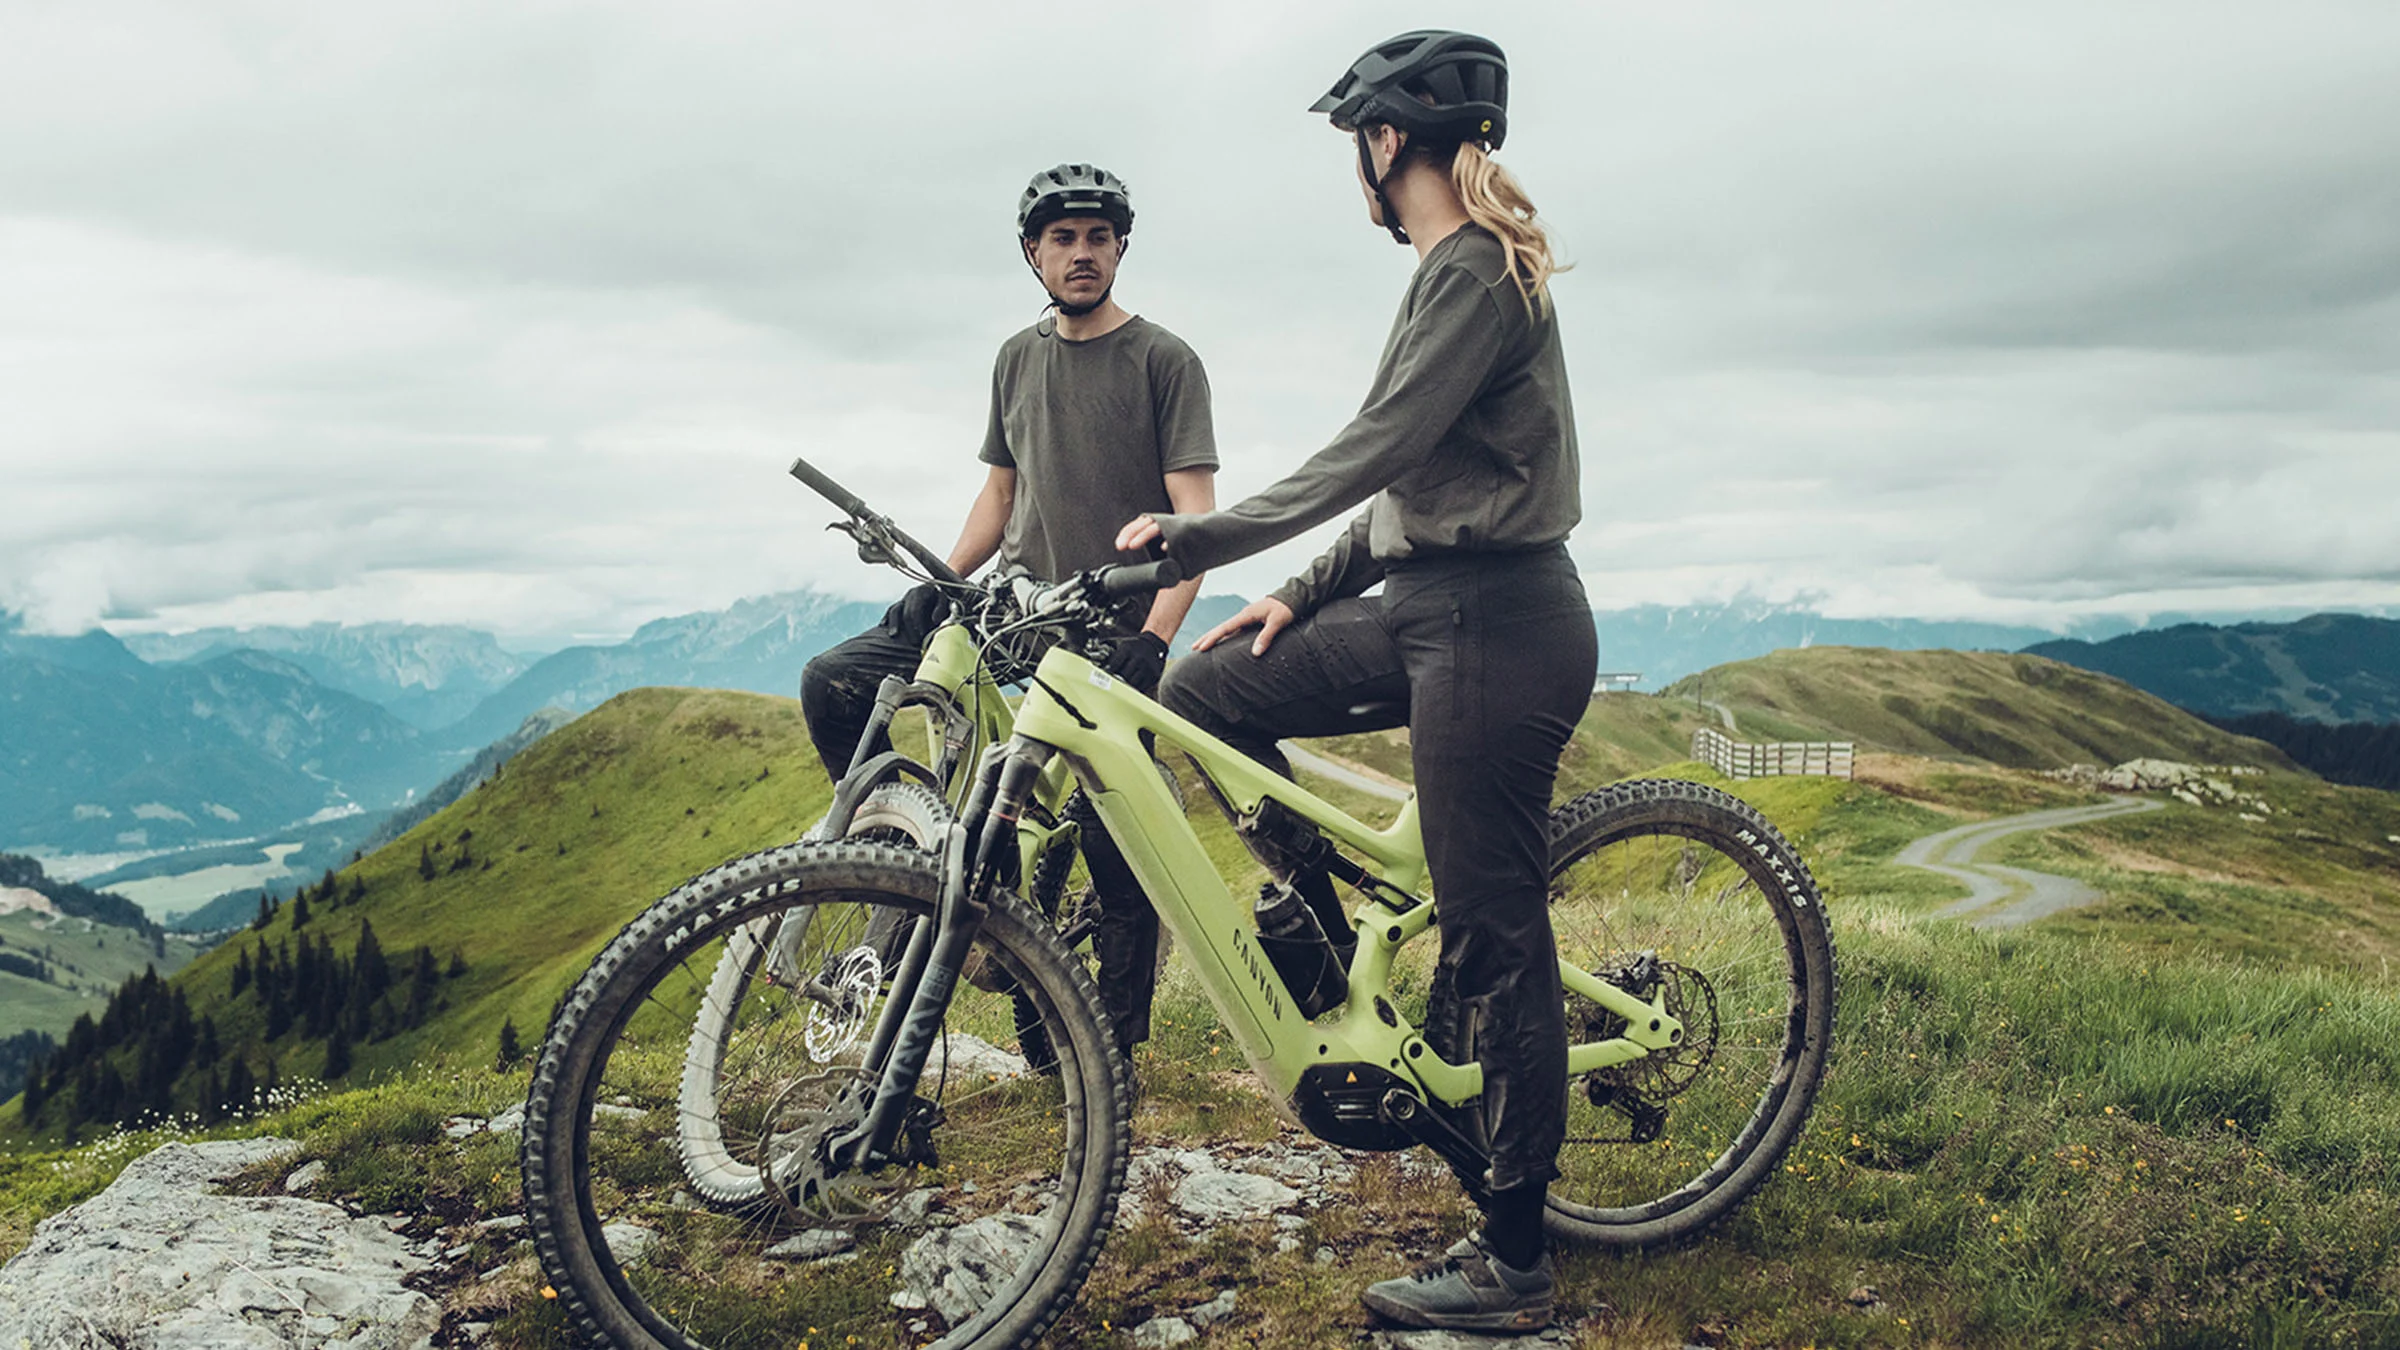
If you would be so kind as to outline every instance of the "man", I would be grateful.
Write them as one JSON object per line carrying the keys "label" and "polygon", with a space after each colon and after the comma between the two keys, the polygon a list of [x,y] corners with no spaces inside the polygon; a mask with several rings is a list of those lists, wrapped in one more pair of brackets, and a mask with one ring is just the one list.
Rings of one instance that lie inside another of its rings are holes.
{"label": "man", "polygon": [[[1135,218],[1124,183],[1096,165],[1063,164],[1035,176],[1019,200],[1018,221],[1023,256],[1051,299],[1047,316],[1003,343],[996,362],[986,436],[979,454],[987,475],[946,561],[963,576],[997,557],[1001,568],[1051,581],[1102,564],[1141,559],[1114,548],[1116,525],[1134,514],[1207,511],[1214,507],[1215,456],[1208,384],[1200,361],[1179,338],[1118,306],[1112,290]],[[927,637],[947,617],[946,601],[930,587],[919,587],[893,606],[877,627],[816,657],[802,675],[802,707],[822,763],[835,776],[850,762],[884,676],[913,674]],[[1096,941],[1103,1001],[1125,1049],[1147,1038],[1159,939],[1156,915],[1089,807],[1078,812],[1086,859],[1102,909]],[[1105,664],[1113,673],[1154,694],[1171,641],[1197,595],[1198,576],[1158,594]]]}

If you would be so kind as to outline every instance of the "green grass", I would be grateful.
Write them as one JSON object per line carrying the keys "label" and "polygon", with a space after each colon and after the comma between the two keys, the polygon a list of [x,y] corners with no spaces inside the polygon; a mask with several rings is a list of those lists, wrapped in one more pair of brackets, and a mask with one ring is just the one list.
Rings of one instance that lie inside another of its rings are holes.
{"label": "green grass", "polygon": [[[1927,916],[1956,886],[1888,860],[1907,840],[1970,818],[2094,800],[2036,776],[1972,763],[1870,758],[1859,781],[1773,779],[1724,785],[1757,805],[1799,845],[1823,886],[1840,945],[1844,994],[1825,1095],[1789,1166],[1735,1217],[1685,1250],[1654,1255],[1571,1252],[1561,1265],[1566,1308],[1610,1308],[1578,1331],[1580,1346],[2183,1346],[2400,1344],[2400,994],[2382,961],[2400,928],[2400,799],[2284,773],[2248,782],[2275,805],[2266,825],[2185,806],[2010,843],[2002,860],[2090,877],[2112,900],[2011,934],[1986,936]],[[300,1138],[304,1153],[244,1181],[264,1194],[303,1157],[326,1158],[335,1197],[421,1216],[411,1233],[477,1243],[463,1281],[436,1291],[458,1319],[496,1322],[490,1345],[525,1348],[567,1344],[530,1256],[472,1226],[516,1207],[513,1139],[441,1137],[444,1115],[493,1113],[525,1084],[482,1067],[503,1014],[533,1041],[558,990],[636,907],[677,880],[740,850],[790,836],[820,809],[824,793],[789,703],[746,696],[645,690],[577,724],[387,852],[365,861],[369,900],[316,919],[338,933],[370,914],[387,949],[469,940],[470,975],[441,1020],[418,1036],[368,1048],[375,1086],[323,1096],[234,1128]],[[1212,1342],[1296,1349],[1348,1343],[1368,1325],[1355,1296],[1473,1223],[1450,1184],[1372,1159],[1346,1197],[1310,1221],[1298,1252],[1277,1255],[1272,1231],[1229,1230],[1197,1243],[1156,1221],[1121,1228],[1051,1345],[1127,1346],[1130,1326],[1239,1285],[1242,1307]],[[1140,1066],[1139,1144],[1177,1147],[1290,1138],[1186,972],[1171,966]],[[1560,795],[1636,772],[1714,780],[1688,761],[1689,703],[1616,694],[1595,701]],[[69,1149],[0,1154],[0,1243],[15,1251],[39,1218],[96,1190],[161,1131]],[[417,878],[417,845],[466,831],[491,868]],[[1246,876],[1242,849],[1195,789],[1192,813],[1213,859]],[[1348,737],[1327,750],[1405,778],[1404,741]],[[1389,810],[1364,794],[1315,783],[1347,808]],[[182,977],[207,989],[229,951]]]}
{"label": "green grass", "polygon": [[[2285,1327],[2292,1345],[2388,1345],[2400,1321],[2400,994],[2330,973],[2268,969],[2199,954],[2156,959],[2102,940],[2039,931],[1997,938],[1920,918],[1877,900],[1841,903],[1845,994],[1832,1067],[1814,1121],[1784,1172],[1729,1222],[1683,1251],[1647,1256],[1576,1251],[1562,1262],[1566,1307],[1614,1309],[1583,1330],[1579,1345],[1834,1345],[2115,1346],[2251,1344],[2259,1328]],[[1298,1349],[1348,1341],[1368,1324],[1355,1295],[1473,1222],[1451,1186],[1371,1159],[1344,1200],[1314,1218],[1297,1253],[1275,1254],[1272,1231],[1229,1230],[1195,1242],[1154,1221],[1116,1232],[1088,1289],[1050,1344],[1125,1347],[1128,1327],[1235,1285],[1244,1291],[1226,1343]],[[266,1194],[309,1156],[333,1166],[324,1192],[369,1211],[418,1215],[410,1234],[479,1243],[464,1279],[435,1291],[461,1318],[498,1319],[491,1345],[552,1348],[568,1344],[528,1255],[472,1226],[515,1207],[512,1141],[487,1134],[454,1143],[437,1130],[447,1114],[491,1114],[523,1089],[523,1076],[417,1068],[372,1089],[321,1097],[242,1127],[300,1139],[303,1152],[251,1176],[242,1188]],[[1235,1053],[1185,978],[1162,990],[1158,1035],[1138,1059],[1149,1092],[1136,1122],[1141,1144],[1175,1146],[1266,1140],[1285,1128],[1231,1070]],[[0,1158],[0,1231],[20,1246],[32,1221],[100,1188],[133,1155],[168,1136],[154,1131],[68,1151]],[[1881,1292],[1871,1310],[1847,1301],[1860,1285]],[[1340,1254],[1330,1267],[1309,1259],[1320,1244]]]}
{"label": "green grass", "polygon": [[2078,877],[2105,891],[2107,901],[2047,921],[2060,930],[2105,938],[2124,948],[2146,952],[2212,951],[2268,965],[2342,970],[2388,984],[2400,955],[2400,842],[2400,795],[2286,775],[2242,779],[2243,790],[2265,797],[2272,809],[2264,820],[2245,821],[2234,807],[2195,807],[2171,800],[2159,811],[2113,819],[2071,831],[2013,837],[1995,850],[1993,860]]}
{"label": "green grass", "polygon": [[154,966],[163,976],[172,974],[191,962],[199,952],[190,941],[171,934],[157,944],[133,930],[94,924],[78,917],[61,918],[23,911],[0,916],[0,950],[47,961],[54,975],[48,984],[12,972],[0,971],[0,1026],[12,1031],[39,1030],[61,1038],[77,1017],[88,1013],[97,1021],[110,995],[126,978]]}
{"label": "green grass", "polygon": [[2106,676],[2025,654],[1820,647],[1790,650],[1713,669],[1662,690],[1660,699],[1690,699],[1697,689],[1734,710],[1743,740],[1853,739],[1865,747],[1917,755],[1985,761],[2012,768],[2055,768],[2080,761],[2108,765],[2139,757],[2157,757],[2206,764],[2246,764],[2294,769],[2283,753],[2262,742],[2229,734],[2142,691]]}

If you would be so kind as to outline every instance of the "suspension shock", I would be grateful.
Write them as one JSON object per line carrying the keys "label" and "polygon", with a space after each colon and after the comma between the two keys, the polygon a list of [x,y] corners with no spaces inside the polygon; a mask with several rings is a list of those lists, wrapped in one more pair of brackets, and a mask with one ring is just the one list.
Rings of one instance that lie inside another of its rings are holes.
{"label": "suspension shock", "polygon": [[[918,924],[878,1026],[867,1063],[882,1063],[874,1098],[859,1126],[831,1142],[827,1157],[838,1165],[872,1169],[890,1160],[968,953],[990,908],[991,893],[1005,858],[1013,854],[1017,821],[1053,749],[1022,739],[1003,750],[995,748],[980,767],[962,816],[952,824],[945,845],[944,890],[933,922]],[[905,994],[903,980],[914,985]]]}

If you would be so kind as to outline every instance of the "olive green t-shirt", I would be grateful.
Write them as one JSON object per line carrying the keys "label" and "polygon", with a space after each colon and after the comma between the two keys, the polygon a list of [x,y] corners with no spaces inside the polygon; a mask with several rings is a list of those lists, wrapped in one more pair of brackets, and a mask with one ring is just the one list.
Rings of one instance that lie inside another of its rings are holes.
{"label": "olive green t-shirt", "polygon": [[1005,341],[995,364],[988,431],[979,457],[984,463],[1017,469],[1016,494],[999,553],[999,563],[1049,581],[1108,563],[1140,560],[1114,549],[1115,535],[1134,516],[1172,510],[1162,479],[1170,471],[1217,468],[1209,388],[1200,359],[1174,334],[1137,316],[1102,337],[1079,341],[1062,340],[1048,317]]}

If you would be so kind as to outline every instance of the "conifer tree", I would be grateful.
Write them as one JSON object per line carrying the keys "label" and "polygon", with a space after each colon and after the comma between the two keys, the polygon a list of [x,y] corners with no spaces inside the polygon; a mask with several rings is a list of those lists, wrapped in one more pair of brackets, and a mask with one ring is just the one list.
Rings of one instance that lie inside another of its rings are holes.
{"label": "conifer tree", "polygon": [[294,894],[292,926],[295,931],[306,926],[310,919],[307,892],[303,890]]}
{"label": "conifer tree", "polygon": [[513,1067],[523,1055],[517,1030],[514,1025],[513,1018],[505,1018],[499,1034],[497,1068],[503,1072]]}

